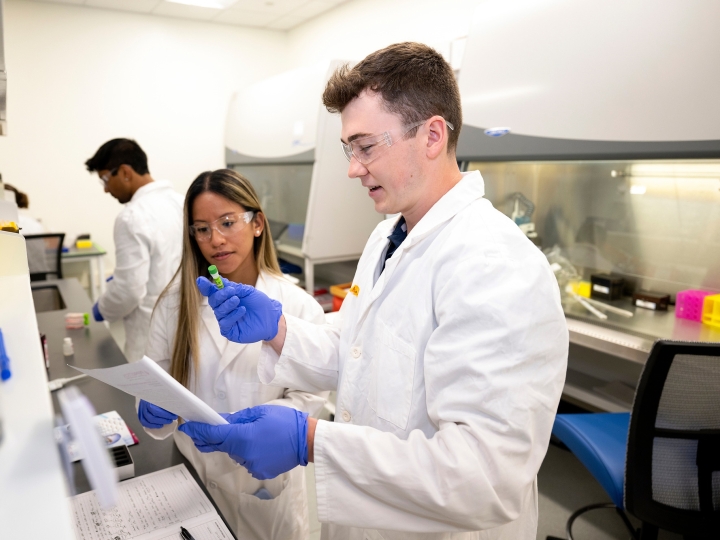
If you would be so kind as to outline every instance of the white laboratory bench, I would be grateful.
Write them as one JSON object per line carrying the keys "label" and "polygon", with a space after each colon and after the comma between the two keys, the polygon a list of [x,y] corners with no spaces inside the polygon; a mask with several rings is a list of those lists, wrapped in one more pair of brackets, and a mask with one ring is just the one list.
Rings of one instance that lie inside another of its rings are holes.
{"label": "white laboratory bench", "polygon": [[0,446],[0,538],[51,538],[55,540],[75,540],[66,484],[57,447],[53,435],[53,410],[47,384],[47,379],[30,285],[24,238],[18,234],[0,231],[0,327],[3,332],[6,350],[11,362],[12,377],[0,385],[0,409],[4,434]]}
{"label": "white laboratory bench", "polygon": [[634,391],[645,363],[655,341],[659,339],[702,342],[720,342],[720,330],[695,321],[675,318],[673,305],[666,311],[654,311],[635,307],[627,297],[620,300],[605,302],[610,305],[634,312],[633,318],[625,318],[609,312],[607,321],[598,319],[575,302],[569,301],[564,305],[570,340],[570,349],[566,381],[563,392],[563,398],[572,403],[591,410],[614,412],[627,412],[631,410]]}

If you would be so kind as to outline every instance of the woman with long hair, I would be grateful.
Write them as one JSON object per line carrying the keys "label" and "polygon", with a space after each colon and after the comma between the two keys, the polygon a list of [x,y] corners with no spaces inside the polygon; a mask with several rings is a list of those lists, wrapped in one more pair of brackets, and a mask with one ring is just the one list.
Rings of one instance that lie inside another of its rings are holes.
{"label": "woman with long hair", "polygon": [[[320,324],[324,322],[323,310],[311,296],[285,278],[280,272],[267,220],[262,211],[257,195],[248,180],[232,170],[224,169],[200,174],[189,187],[184,204],[184,243],[180,268],[157,302],[152,318],[146,354],[219,413],[228,413],[266,403],[292,407],[317,416],[326,400],[317,395],[262,384],[256,373],[261,344],[236,344],[222,337],[215,315],[195,284],[199,276],[209,277],[208,266],[215,265],[221,275],[231,281],[251,285],[282,303],[284,312]],[[200,453],[187,435],[176,430],[178,421],[175,415],[144,401],[140,401],[138,415],[147,432],[155,438],[165,438],[172,433],[179,449],[193,465],[238,538],[249,539],[306,539],[309,533],[304,469],[299,467],[270,480],[258,481],[224,452]]]}

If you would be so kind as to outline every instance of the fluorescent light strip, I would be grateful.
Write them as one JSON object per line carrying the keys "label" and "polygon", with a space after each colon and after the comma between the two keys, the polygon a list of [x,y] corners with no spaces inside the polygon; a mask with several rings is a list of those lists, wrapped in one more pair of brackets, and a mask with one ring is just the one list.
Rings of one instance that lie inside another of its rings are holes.
{"label": "fluorescent light strip", "polygon": [[230,7],[238,1],[236,0],[164,0],[167,2],[180,4],[192,6],[208,8],[215,9],[226,9]]}

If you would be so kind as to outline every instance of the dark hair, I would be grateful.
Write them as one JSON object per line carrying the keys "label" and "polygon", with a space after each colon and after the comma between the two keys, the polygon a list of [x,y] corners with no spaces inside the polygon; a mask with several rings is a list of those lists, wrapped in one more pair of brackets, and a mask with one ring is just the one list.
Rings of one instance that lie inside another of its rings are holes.
{"label": "dark hair", "polygon": [[29,208],[29,199],[27,195],[23,192],[19,191],[18,189],[13,186],[9,184],[4,184],[5,189],[9,190],[14,192],[15,194],[16,205],[20,208]]}
{"label": "dark hair", "polygon": [[[338,68],[328,81],[323,96],[323,103],[330,112],[340,112],[366,89],[380,94],[388,111],[401,117],[405,125],[425,120],[435,115],[440,115],[455,128],[449,131],[448,150],[456,148],[462,121],[461,101],[458,86],[451,67],[437,51],[421,43],[405,42],[392,45],[371,54],[352,68],[347,65]],[[418,130],[411,130],[407,136],[412,138]]]}
{"label": "dark hair", "polygon": [[92,157],[85,162],[88,171],[113,170],[124,164],[129,165],[138,175],[144,175],[149,173],[147,156],[138,143],[131,139],[118,138],[109,141],[103,144]]}

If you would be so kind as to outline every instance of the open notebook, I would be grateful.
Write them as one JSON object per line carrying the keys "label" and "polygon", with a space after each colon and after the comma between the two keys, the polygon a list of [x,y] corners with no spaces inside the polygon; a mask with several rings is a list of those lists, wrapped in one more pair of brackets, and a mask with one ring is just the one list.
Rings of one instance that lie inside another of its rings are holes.
{"label": "open notebook", "polygon": [[71,498],[77,540],[105,540],[118,538],[124,540],[176,540],[180,538],[180,526],[187,528],[196,540],[234,540],[234,536],[228,529],[210,501],[182,463],[176,466],[121,482],[118,486],[119,496],[117,506],[109,510],[101,510],[94,492],[88,492]]}

